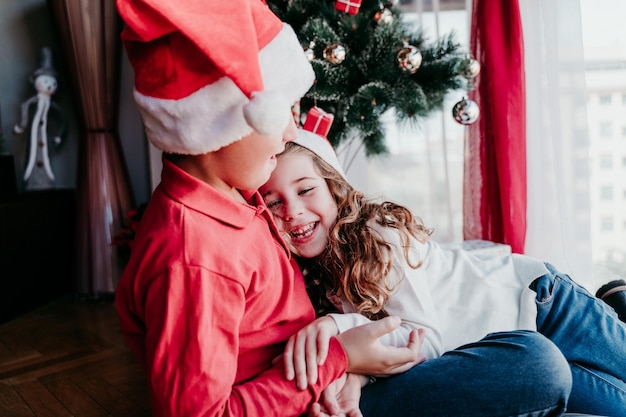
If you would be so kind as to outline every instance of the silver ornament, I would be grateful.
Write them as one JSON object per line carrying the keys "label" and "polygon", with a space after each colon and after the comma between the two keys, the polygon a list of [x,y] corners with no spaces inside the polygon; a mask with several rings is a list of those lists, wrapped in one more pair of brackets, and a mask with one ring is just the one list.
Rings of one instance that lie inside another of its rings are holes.
{"label": "silver ornament", "polygon": [[345,48],[341,45],[336,43],[334,43],[327,46],[324,50],[323,54],[325,59],[333,64],[340,64],[345,60],[346,56],[346,52]]}
{"label": "silver ornament", "polygon": [[304,49],[304,53],[309,62],[313,61],[315,59],[315,55],[314,50],[308,47],[305,47]]}
{"label": "silver ornament", "polygon": [[303,48],[305,55],[309,62],[313,61],[316,57],[315,56],[314,48],[315,46],[315,42],[311,41],[308,46],[303,46]]}
{"label": "silver ornament", "polygon": [[382,24],[389,24],[393,22],[394,18],[392,13],[389,9],[385,8],[375,13],[374,18],[379,25]]}
{"label": "silver ornament", "polygon": [[454,119],[459,123],[464,125],[468,125],[474,123],[478,119],[480,112],[479,106],[472,100],[464,98],[453,106],[452,112]]}
{"label": "silver ornament", "polygon": [[422,56],[420,51],[415,47],[411,45],[406,45],[397,53],[397,58],[399,65],[403,71],[412,74],[416,73],[420,66],[422,62]]}
{"label": "silver ornament", "polygon": [[481,68],[481,67],[480,63],[476,60],[472,58],[471,57],[466,67],[463,71],[463,76],[468,79],[472,79],[478,76],[480,72]]}

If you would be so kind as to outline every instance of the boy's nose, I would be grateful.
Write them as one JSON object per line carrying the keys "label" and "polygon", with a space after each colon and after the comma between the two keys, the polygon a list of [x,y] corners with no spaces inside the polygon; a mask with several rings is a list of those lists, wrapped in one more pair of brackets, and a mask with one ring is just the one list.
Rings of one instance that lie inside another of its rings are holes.
{"label": "boy's nose", "polygon": [[296,139],[298,131],[297,132],[297,127],[295,123],[295,120],[291,117],[290,116],[289,121],[289,122],[283,134],[283,141],[286,142],[294,141]]}

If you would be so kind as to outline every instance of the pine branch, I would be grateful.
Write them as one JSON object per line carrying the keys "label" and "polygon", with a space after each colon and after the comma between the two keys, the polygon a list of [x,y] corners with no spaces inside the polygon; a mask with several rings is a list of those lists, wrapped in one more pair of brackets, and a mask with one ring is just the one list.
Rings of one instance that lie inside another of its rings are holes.
{"label": "pine branch", "polygon": [[[356,131],[363,142],[367,156],[387,153],[381,116],[387,110],[394,109],[399,122],[408,122],[415,127],[432,112],[442,108],[446,93],[461,88],[467,88],[467,80],[461,74],[469,60],[466,52],[461,51],[453,32],[431,42],[424,38],[420,29],[406,23],[400,10],[389,2],[381,3],[377,0],[363,0],[357,15],[352,15],[335,9],[335,0],[268,0],[269,7],[284,21],[292,26],[304,48],[312,48],[314,57],[311,62],[316,75],[316,82],[301,101],[301,112],[306,113],[314,104],[335,116],[328,138],[335,147]],[[398,52],[408,45],[418,48],[422,58],[421,64],[415,73],[404,72],[398,61]],[[338,63],[329,62],[324,55],[326,48],[334,44],[342,45],[346,52],[345,60]],[[381,4],[383,4],[390,19],[381,18]]]}

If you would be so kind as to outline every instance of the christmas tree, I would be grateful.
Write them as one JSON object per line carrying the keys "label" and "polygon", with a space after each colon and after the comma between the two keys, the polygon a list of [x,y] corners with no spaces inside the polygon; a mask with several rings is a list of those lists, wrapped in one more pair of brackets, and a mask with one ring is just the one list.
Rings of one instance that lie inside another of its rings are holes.
{"label": "christmas tree", "polygon": [[435,110],[442,108],[444,98],[449,91],[467,87],[469,79],[463,75],[471,60],[455,41],[455,33],[450,33],[431,43],[424,37],[421,31],[403,20],[401,11],[394,1],[354,0],[266,0],[278,17],[292,26],[310,60],[316,75],[316,82],[300,102],[300,111],[304,116],[312,108],[318,108],[333,115],[334,119],[327,136],[335,147],[355,133],[362,140],[367,156],[385,153],[384,129],[380,117],[387,110],[394,109],[399,123],[408,123],[417,127],[422,119]]}

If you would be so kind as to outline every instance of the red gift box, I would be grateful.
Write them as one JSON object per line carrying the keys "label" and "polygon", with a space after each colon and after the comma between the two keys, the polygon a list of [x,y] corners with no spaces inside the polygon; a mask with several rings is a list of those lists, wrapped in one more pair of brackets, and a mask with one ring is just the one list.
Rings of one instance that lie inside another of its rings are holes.
{"label": "red gift box", "polygon": [[335,9],[344,12],[348,13],[355,16],[358,12],[362,2],[362,0],[337,0],[335,3]]}
{"label": "red gift box", "polygon": [[320,108],[315,106],[311,108],[307,114],[307,117],[303,126],[303,129],[314,133],[325,138],[326,138],[331,126],[334,119],[334,115],[326,112]]}

